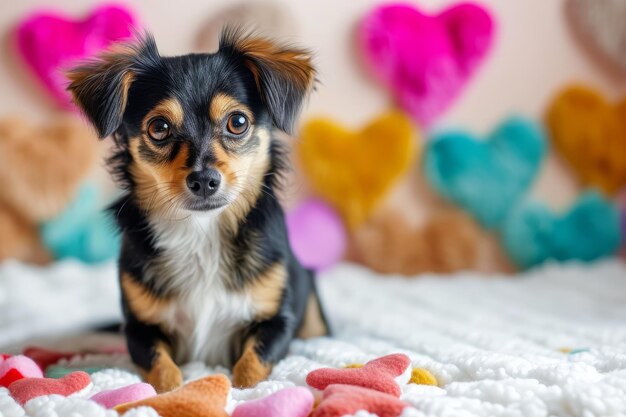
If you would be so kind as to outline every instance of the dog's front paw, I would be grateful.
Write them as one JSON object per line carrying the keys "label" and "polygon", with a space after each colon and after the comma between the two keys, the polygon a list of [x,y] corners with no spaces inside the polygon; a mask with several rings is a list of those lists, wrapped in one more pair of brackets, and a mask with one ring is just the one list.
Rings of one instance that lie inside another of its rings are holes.
{"label": "dog's front paw", "polygon": [[233,386],[239,388],[249,388],[254,386],[261,381],[267,378],[271,371],[271,365],[263,363],[252,347],[246,349],[240,359],[238,360],[233,369]]}
{"label": "dog's front paw", "polygon": [[183,383],[182,373],[178,367],[167,353],[163,351],[161,351],[155,360],[152,369],[144,374],[145,381],[153,386],[158,393],[162,393],[170,391],[180,387]]}

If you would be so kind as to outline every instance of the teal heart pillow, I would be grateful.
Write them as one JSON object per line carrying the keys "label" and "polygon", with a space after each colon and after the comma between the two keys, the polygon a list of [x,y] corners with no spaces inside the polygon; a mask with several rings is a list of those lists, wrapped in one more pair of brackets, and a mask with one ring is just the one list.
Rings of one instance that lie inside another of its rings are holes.
{"label": "teal heart pillow", "polygon": [[543,204],[533,201],[523,202],[511,212],[502,226],[501,235],[504,248],[514,262],[522,268],[532,267],[550,259],[558,261],[576,260],[590,261],[615,253],[620,245],[620,216],[616,207],[596,192],[589,192],[582,195],[567,213],[556,214]]}
{"label": "teal heart pillow", "polygon": [[443,196],[468,211],[486,228],[495,228],[501,224],[512,207],[521,200],[536,176],[546,151],[545,138],[542,130],[535,124],[520,117],[510,117],[499,126],[483,141],[464,131],[445,131],[434,134],[429,140],[424,153],[424,167],[426,179],[435,190]]}
{"label": "teal heart pillow", "polygon": [[102,208],[99,188],[94,184],[86,183],[78,191],[74,199],[59,216],[41,225],[40,229],[42,240],[56,259],[72,258],[87,263],[99,263],[115,258],[120,250],[120,238],[114,221],[106,210]]}

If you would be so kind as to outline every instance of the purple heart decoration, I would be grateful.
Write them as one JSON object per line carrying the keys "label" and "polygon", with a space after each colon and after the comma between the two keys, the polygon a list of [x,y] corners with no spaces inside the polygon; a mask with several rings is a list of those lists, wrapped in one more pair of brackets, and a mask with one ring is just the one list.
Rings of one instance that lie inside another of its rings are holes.
{"label": "purple heart decoration", "polygon": [[304,202],[287,215],[286,221],[290,243],[296,256],[304,266],[316,270],[320,270],[333,265],[341,259],[345,251],[347,238],[344,226],[340,218],[334,210],[324,203],[315,199],[311,199]]}

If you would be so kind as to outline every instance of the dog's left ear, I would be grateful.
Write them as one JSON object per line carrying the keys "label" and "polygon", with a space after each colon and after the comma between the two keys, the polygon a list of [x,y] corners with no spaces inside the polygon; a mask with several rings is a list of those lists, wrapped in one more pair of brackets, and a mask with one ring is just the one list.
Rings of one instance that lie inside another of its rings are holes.
{"label": "dog's left ear", "polygon": [[303,102],[313,88],[316,71],[312,63],[311,53],[307,50],[278,44],[268,39],[245,35],[241,30],[234,28],[227,28],[222,33],[220,41],[220,51],[224,53],[231,53],[242,55],[245,64],[253,75],[261,96],[265,103],[276,127],[286,132],[291,133]]}

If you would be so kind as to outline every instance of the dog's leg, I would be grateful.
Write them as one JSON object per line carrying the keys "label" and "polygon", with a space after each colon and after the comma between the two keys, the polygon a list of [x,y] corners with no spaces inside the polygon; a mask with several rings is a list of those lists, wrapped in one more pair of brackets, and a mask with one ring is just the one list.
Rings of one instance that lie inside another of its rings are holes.
{"label": "dog's leg", "polygon": [[242,355],[236,363],[233,369],[233,386],[242,388],[251,387],[268,377],[274,364],[285,356],[288,350],[289,343],[294,337],[296,330],[295,320],[290,320],[286,317],[278,315],[270,319],[255,324],[244,342]]}
{"label": "dog's leg", "polygon": [[125,330],[129,353],[134,364],[139,367],[145,381],[152,385],[159,393],[170,391],[181,386],[183,381],[182,374],[180,370],[173,360],[170,354],[170,349],[163,335],[157,326],[149,325],[130,319],[126,325]]}

